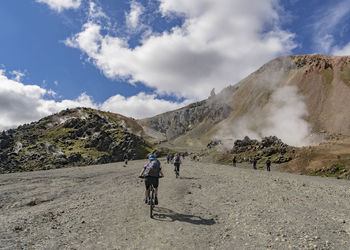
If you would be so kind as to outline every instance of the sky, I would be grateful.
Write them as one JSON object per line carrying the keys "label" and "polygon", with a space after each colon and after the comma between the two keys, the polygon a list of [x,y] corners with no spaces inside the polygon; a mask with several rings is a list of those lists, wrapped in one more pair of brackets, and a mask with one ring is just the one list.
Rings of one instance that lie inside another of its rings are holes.
{"label": "sky", "polygon": [[84,106],[117,113],[136,118],[143,118],[179,108],[191,103],[207,98],[214,87],[217,93],[228,85],[233,85],[253,72],[270,60],[282,55],[307,54],[350,55],[350,0],[342,0],[157,0],[2,0],[0,7],[0,131],[31,122],[64,109]]}

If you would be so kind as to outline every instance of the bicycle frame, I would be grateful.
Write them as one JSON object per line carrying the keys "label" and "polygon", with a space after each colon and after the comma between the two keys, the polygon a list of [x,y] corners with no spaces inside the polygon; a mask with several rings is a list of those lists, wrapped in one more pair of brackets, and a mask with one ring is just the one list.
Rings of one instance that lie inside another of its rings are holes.
{"label": "bicycle frame", "polygon": [[152,184],[150,187],[149,193],[150,197],[149,195],[150,199],[149,201],[150,209],[150,218],[153,218],[153,209],[155,205],[154,204],[155,197],[154,188]]}
{"label": "bicycle frame", "polygon": [[[155,189],[152,183],[149,188],[149,198],[150,198],[148,203],[150,206],[150,217],[153,218],[153,210],[155,206]],[[139,178],[144,178],[144,176],[139,176]],[[159,176],[159,178],[161,178],[164,176]]]}

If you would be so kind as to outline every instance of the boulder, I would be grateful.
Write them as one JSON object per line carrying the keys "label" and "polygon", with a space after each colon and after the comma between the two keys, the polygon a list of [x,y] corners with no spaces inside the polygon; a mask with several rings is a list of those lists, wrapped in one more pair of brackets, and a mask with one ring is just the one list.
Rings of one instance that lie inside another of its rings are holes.
{"label": "boulder", "polygon": [[80,153],[72,153],[68,158],[68,163],[75,163],[79,162],[83,160],[83,158]]}

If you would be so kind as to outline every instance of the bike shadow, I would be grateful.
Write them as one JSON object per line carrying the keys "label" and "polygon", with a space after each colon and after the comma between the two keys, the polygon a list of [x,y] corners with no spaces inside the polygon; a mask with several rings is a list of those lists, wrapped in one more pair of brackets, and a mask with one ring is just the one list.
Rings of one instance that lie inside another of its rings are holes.
{"label": "bike shadow", "polygon": [[201,178],[193,177],[187,177],[181,176],[178,178],[183,179],[194,180],[198,180]]}
{"label": "bike shadow", "polygon": [[161,221],[165,221],[172,222],[177,221],[189,223],[199,225],[212,225],[216,223],[214,219],[205,219],[200,216],[185,214],[178,213],[170,209],[159,207],[155,207],[154,210],[154,215],[153,219]]}

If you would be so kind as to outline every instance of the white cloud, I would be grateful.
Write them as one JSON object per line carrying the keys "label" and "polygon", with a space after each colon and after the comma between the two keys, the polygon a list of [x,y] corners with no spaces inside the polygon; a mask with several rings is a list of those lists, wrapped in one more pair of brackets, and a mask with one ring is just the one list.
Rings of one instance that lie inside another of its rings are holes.
{"label": "white cloud", "polygon": [[46,95],[54,95],[55,93],[51,90],[47,90],[36,85],[25,85],[15,80],[9,78],[5,75],[5,71],[0,71],[0,130],[2,130],[15,127],[22,124],[37,120],[45,116],[61,111],[62,109],[83,106],[97,108],[97,105],[93,103],[90,97],[83,93],[82,95],[75,100],[64,100],[60,102],[43,98]]}
{"label": "white cloud", "polygon": [[339,24],[341,24],[345,17],[347,17],[350,12],[350,2],[347,0],[343,0],[337,4],[332,7],[327,6],[327,9],[325,9],[320,12],[321,14],[314,16],[317,21],[313,24],[314,36],[313,41],[317,48],[318,52],[327,53],[335,51],[339,51],[338,50],[335,44],[336,40],[334,36],[342,28],[339,28]]}
{"label": "white cloud", "polygon": [[343,47],[337,47],[339,46],[334,47],[332,53],[333,55],[342,56],[349,56],[350,54],[350,41],[348,44]]}
{"label": "white cloud", "polygon": [[169,101],[157,98],[155,94],[138,93],[140,94],[126,98],[120,95],[113,96],[104,102],[99,104],[94,102],[91,97],[84,93],[74,100],[64,100],[60,101],[44,98],[50,96],[55,98],[56,94],[52,89],[47,90],[37,85],[26,85],[13,79],[9,79],[5,74],[5,70],[0,70],[0,131],[18,126],[22,124],[31,122],[68,108],[83,107],[88,107],[118,113],[136,118],[143,118],[155,115],[164,112],[182,107],[190,103],[190,101],[186,101],[179,103]]}
{"label": "white cloud", "polygon": [[[9,73],[15,77],[12,78],[16,81],[21,81],[21,80],[25,75],[25,73],[18,71],[14,70]],[[1,71],[0,73],[1,75]]]}
{"label": "white cloud", "polygon": [[101,109],[103,110],[121,114],[126,116],[130,116],[134,118],[144,118],[149,117],[171,110],[177,109],[182,107],[190,103],[189,101],[185,101],[181,103],[178,103],[156,98],[156,95],[152,94],[146,94],[141,92],[137,95],[126,98],[124,96],[118,95],[112,96],[101,105]]}
{"label": "white cloud", "polygon": [[138,30],[142,28],[142,24],[140,24],[140,17],[143,13],[144,11],[144,7],[139,3],[135,1],[132,1],[130,5],[130,12],[125,14],[126,22],[127,26],[132,30]]}
{"label": "white cloud", "polygon": [[97,23],[101,23],[103,20],[108,21],[109,21],[109,19],[103,11],[101,7],[95,3],[91,1],[89,4],[89,10],[88,15],[89,21],[92,21]]}
{"label": "white cloud", "polygon": [[[175,15],[185,17],[182,27],[174,27],[171,31],[160,34],[150,34],[141,41],[141,45],[134,48],[129,47],[126,38],[102,34],[103,27],[91,19],[84,25],[81,32],[66,40],[64,44],[82,50],[106,76],[113,79],[118,78],[128,79],[130,83],[138,81],[142,82],[149,87],[155,88],[158,94],[173,94],[191,99],[202,99],[209,95],[210,90],[214,87],[219,91],[224,87],[241,79],[270,59],[289,52],[296,46],[293,40],[294,34],[280,29],[277,8],[275,0],[253,0],[249,1],[239,0],[160,0],[160,10],[164,16]],[[136,11],[135,17],[131,23],[136,22],[138,16]]]}
{"label": "white cloud", "polygon": [[79,8],[81,4],[81,0],[36,0],[36,2],[40,3],[44,3],[46,4],[52,9],[58,12],[60,12],[64,10],[65,9],[71,9],[69,8],[75,9]]}
{"label": "white cloud", "polygon": [[53,97],[54,97],[58,94],[56,92],[51,89],[50,88],[47,92],[47,95],[49,95]]}

